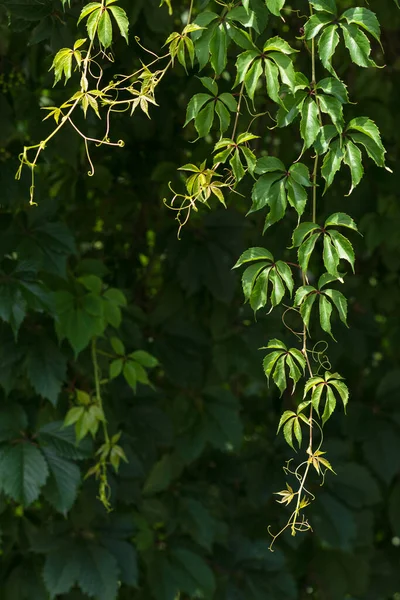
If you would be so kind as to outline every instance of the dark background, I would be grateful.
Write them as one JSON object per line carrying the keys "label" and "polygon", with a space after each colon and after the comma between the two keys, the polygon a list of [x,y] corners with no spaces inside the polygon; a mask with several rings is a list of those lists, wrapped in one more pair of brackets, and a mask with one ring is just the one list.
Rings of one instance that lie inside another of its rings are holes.
{"label": "dark background", "polygon": [[[279,399],[274,388],[268,389],[262,369],[263,347],[274,336],[289,340],[278,310],[255,317],[242,300],[239,273],[230,269],[245,248],[263,244],[276,255],[286,251],[295,222],[290,217],[261,235],[262,219],[256,214],[248,217],[250,181],[229,197],[227,210],[217,205],[193,215],[178,241],[175,214],[164,206],[162,198],[171,198],[168,181],[177,189],[182,184],[177,168],[187,162],[199,163],[210,154],[219,132],[196,144],[193,125],[183,128],[187,101],[201,89],[196,68],[187,75],[179,65],[162,80],[149,121],[142,113],[114,117],[113,139],[125,139],[124,149],[93,148],[95,175],[90,178],[81,139],[65,128],[47,148],[37,170],[36,207],[29,206],[29,173],[18,183],[14,178],[22,145],[43,139],[50,126],[39,106],[60,103],[76,90],[77,79],[52,89],[53,75],[48,72],[55,52],[76,40],[76,23],[82,4],[74,1],[64,12],[58,1],[1,1],[0,6],[0,329],[0,490],[0,596],[6,600],[45,600],[58,580],[79,583],[70,592],[49,596],[70,600],[91,596],[103,600],[171,600],[203,597],[221,600],[398,600],[400,596],[400,235],[399,174],[400,14],[391,0],[369,3],[382,22],[384,58],[374,46],[374,58],[385,69],[360,69],[339,53],[335,62],[355,104],[346,107],[346,116],[367,115],[380,126],[392,175],[368,162],[362,184],[347,198],[350,181],[343,169],[332,189],[317,206],[321,217],[342,209],[358,222],[363,237],[352,236],[357,251],[356,275],[347,279],[343,289],[349,299],[349,330],[336,324],[337,343],[328,342],[332,368],[345,376],[351,395],[346,418],[338,410],[325,428],[325,447],[337,475],[328,474],[323,489],[313,484],[317,499],[307,511],[313,531],[293,538],[286,533],[269,553],[268,524],[276,532],[290,515],[289,510],[276,503],[273,494],[284,486],[283,466],[293,453],[275,433],[281,412],[294,404],[289,392]],[[126,294],[128,300],[119,334],[129,351],[144,348],[156,356],[162,365],[151,374],[155,389],[139,385],[136,396],[121,378],[104,387],[105,409],[111,431],[124,430],[121,443],[129,459],[116,477],[110,472],[113,511],[108,515],[98,500],[95,480],[80,481],[91,464],[89,442],[66,459],[64,488],[71,498],[69,510],[53,500],[46,484],[35,502],[18,502],[10,491],[13,478],[40,478],[40,465],[4,463],[8,446],[23,438],[35,442],[41,426],[63,420],[76,387],[89,390],[93,384],[89,349],[75,356],[66,340],[58,347],[54,324],[60,317],[55,309],[39,310],[30,303],[16,340],[10,325],[16,300],[8,277],[20,265],[42,283],[47,294],[76,287],[77,276],[92,273]],[[145,46],[158,51],[171,31],[182,28],[180,17],[188,3],[175,1],[173,18],[153,0],[123,0],[131,24],[129,48],[118,37],[114,45],[116,63],[105,68],[105,80],[115,72],[132,72],[146,56],[133,42],[136,34]],[[273,122],[267,115],[258,121],[258,146],[289,164],[297,158],[301,146],[296,127],[272,131]],[[304,21],[294,13],[283,23],[274,17],[267,28],[268,37],[279,34],[301,49],[297,36]],[[92,113],[85,124],[91,134],[101,135],[101,124]],[[299,53],[296,68],[310,70],[308,52]],[[259,97],[259,109],[274,110],[266,98]],[[226,71],[234,78],[235,48]],[[229,91],[232,83],[224,79],[219,85]],[[50,379],[53,386],[51,393],[43,391]]]}

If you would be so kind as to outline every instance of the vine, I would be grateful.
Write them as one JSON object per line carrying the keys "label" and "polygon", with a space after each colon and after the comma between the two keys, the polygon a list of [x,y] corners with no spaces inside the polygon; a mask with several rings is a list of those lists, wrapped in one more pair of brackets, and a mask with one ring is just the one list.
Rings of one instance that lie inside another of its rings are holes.
{"label": "vine", "polygon": [[[137,43],[152,59],[129,75],[117,75],[111,83],[103,86],[101,60],[112,61],[113,21],[121,36],[128,42],[128,20],[124,10],[115,5],[115,0],[104,0],[84,6],[77,23],[86,20],[87,38],[79,38],[72,48],[59,50],[52,64],[56,84],[64,77],[66,83],[72,76],[72,66],[80,75],[79,89],[59,107],[46,107],[57,126],[43,141],[22,150],[17,178],[26,165],[31,171],[30,203],[34,203],[35,173],[41,153],[60,129],[69,124],[83,139],[92,176],[94,170],[89,144],[123,146],[123,140],[110,141],[111,113],[143,111],[149,118],[149,108],[156,105],[155,90],[168,71],[178,63],[186,70],[197,64],[199,71],[208,70],[199,79],[202,89],[188,102],[185,126],[194,127],[198,138],[216,137],[212,157],[199,165],[188,163],[179,168],[186,177],[183,191],[170,190],[174,196],[164,203],[176,212],[180,231],[200,203],[208,206],[213,198],[226,206],[225,192],[237,192],[244,177],[253,180],[249,215],[267,209],[263,233],[294,211],[297,221],[289,250],[297,252],[297,260],[276,259],[267,248],[251,247],[242,254],[233,268],[245,267],[242,277],[244,297],[254,311],[283,307],[283,322],[296,339],[297,347],[288,347],[281,339],[268,341],[263,366],[268,382],[271,378],[282,395],[289,392],[294,397],[293,409],[283,412],[278,427],[290,448],[302,447],[304,426],[308,437],[304,459],[293,469],[290,460],[284,470],[296,483],[296,490],[288,482],[285,489],[276,493],[281,504],[294,507],[285,526],[272,537],[271,550],[277,537],[289,528],[292,535],[312,529],[303,512],[315,498],[307,483],[313,470],[323,483],[327,471],[334,471],[323,450],[323,428],[340,401],[346,410],[350,393],[340,374],[332,371],[325,340],[317,340],[311,349],[309,342],[319,336],[318,323],[323,333],[333,338],[331,319],[333,315],[347,326],[347,299],[336,286],[343,284],[346,273],[340,270],[346,262],[354,273],[355,257],[352,243],[341,231],[358,232],[356,222],[345,212],[330,213],[322,224],[322,201],[343,165],[349,168],[351,181],[350,194],[363,178],[363,151],[377,166],[385,168],[385,152],[377,125],[369,117],[357,116],[346,123],[344,111],[349,101],[347,87],[334,68],[335,53],[341,37],[353,63],[361,68],[377,68],[377,64],[371,57],[371,41],[380,45],[380,25],[375,13],[365,7],[352,7],[339,14],[335,0],[308,0],[309,17],[302,17],[302,37],[296,44],[310,55],[311,79],[296,69],[296,55],[301,51],[277,35],[259,45],[269,20],[293,15],[283,0],[228,2],[219,0],[212,5],[218,13],[190,2],[187,21],[181,32],[173,32],[167,39],[168,53],[159,56]],[[288,127],[300,121],[297,129],[302,146],[300,155],[288,166],[275,156],[257,152],[254,145],[261,137],[251,129],[261,116],[270,115],[274,108],[276,113],[271,129]],[[109,506],[106,469],[109,462],[117,469],[120,459],[126,460],[118,444],[119,434],[109,439],[103,410],[96,342],[94,338],[92,348],[95,388],[94,402],[84,399],[103,426],[104,443],[98,451],[99,461],[89,472],[100,478],[100,496],[105,506]],[[79,106],[85,116],[90,109],[99,118],[105,113],[105,131],[102,140],[90,137],[78,128],[73,118]],[[228,58],[228,48],[232,48],[236,58],[233,89],[226,92],[222,73],[234,74]],[[285,316],[290,309],[301,322],[298,333],[286,325]],[[87,408],[83,409],[67,415],[67,423],[80,423]],[[296,401],[295,390],[300,380],[304,380],[302,399]],[[295,290],[293,269],[300,272],[301,285]],[[114,341],[114,349],[120,357],[125,351]],[[285,296],[294,300],[291,306],[282,304]],[[170,12],[172,7],[170,0],[162,0]],[[325,71],[322,79],[317,78],[318,70]],[[316,303],[319,309],[319,318],[315,319]],[[123,361],[114,372],[125,367]],[[311,221],[303,219],[308,212]],[[256,103],[264,110],[256,111]]]}

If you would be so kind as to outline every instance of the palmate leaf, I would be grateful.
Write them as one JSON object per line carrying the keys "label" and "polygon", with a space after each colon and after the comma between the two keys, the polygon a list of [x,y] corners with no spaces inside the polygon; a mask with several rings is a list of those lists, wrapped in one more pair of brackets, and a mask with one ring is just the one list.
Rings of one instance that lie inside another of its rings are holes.
{"label": "palmate leaf", "polygon": [[352,62],[362,67],[377,67],[376,63],[370,58],[371,48],[370,40],[364,32],[368,32],[380,45],[380,25],[374,12],[362,7],[348,9],[337,19],[336,14],[336,7],[333,2],[325,0],[310,2],[318,12],[310,17],[304,28],[305,39],[310,40],[319,35],[318,51],[322,64],[333,76],[338,77],[332,65],[332,59],[339,41],[339,31],[342,32],[345,45],[349,52]]}
{"label": "palmate leaf", "polygon": [[333,289],[325,289],[325,286],[338,278],[326,272],[319,279],[318,284],[318,288],[311,286],[301,286],[296,292],[294,301],[294,305],[299,307],[301,316],[307,329],[309,328],[310,318],[313,307],[318,297],[320,324],[322,329],[334,339],[331,328],[331,317],[333,309],[335,308],[341,321],[347,326],[347,300],[343,294],[337,290]]}
{"label": "palmate leaf", "polygon": [[288,410],[283,413],[279,422],[277,432],[278,434],[282,427],[285,440],[291,448],[295,450],[293,436],[294,436],[300,449],[302,441],[302,435],[301,422],[305,423],[308,427],[310,426],[309,421],[302,411],[310,402],[303,402],[298,408],[297,413]]}
{"label": "palmate leaf", "polygon": [[308,196],[306,188],[312,185],[310,179],[308,168],[302,163],[295,163],[288,170],[280,160],[274,157],[262,157],[257,162],[254,172],[261,175],[254,185],[252,191],[252,205],[248,213],[248,215],[265,207],[269,207],[269,212],[267,215],[264,226],[264,232],[273,224],[280,220],[284,217],[288,203],[295,209],[299,217],[303,214],[306,206]]}
{"label": "palmate leaf", "polygon": [[336,226],[349,228],[355,231],[358,231],[355,223],[352,218],[344,213],[334,213],[327,218],[323,228],[314,223],[301,223],[295,230],[292,237],[293,247],[299,247],[298,252],[298,257],[299,263],[303,271],[307,271],[310,259],[319,238],[323,237],[323,262],[328,273],[338,279],[341,277],[338,272],[338,266],[341,259],[346,260],[354,271],[355,254],[351,242],[344,236],[331,227],[338,227]]}
{"label": "palmate leaf", "polygon": [[229,163],[231,167],[234,179],[238,182],[243,178],[247,171],[251,174],[253,174],[256,167],[256,158],[252,150],[247,145],[250,141],[257,138],[258,136],[248,133],[238,134],[236,141],[228,138],[223,138],[217,142],[214,148],[214,152],[217,152],[213,159],[214,165],[225,163],[229,158]]}
{"label": "palmate leaf", "polygon": [[234,87],[243,81],[248,95],[253,101],[259,79],[264,75],[265,76],[267,93],[274,102],[281,104],[281,100],[279,94],[281,83],[287,84],[290,90],[294,91],[296,79],[295,73],[290,55],[298,51],[289,46],[289,44],[278,36],[268,39],[264,45],[262,52],[254,49],[247,50],[239,55],[236,62],[237,75],[235,80]]}
{"label": "palmate leaf", "polygon": [[346,411],[349,395],[348,389],[341,376],[337,373],[332,374],[326,371],[324,377],[314,377],[309,379],[305,385],[304,396],[305,399],[311,390],[311,402],[315,411],[320,415],[321,405],[325,399],[322,417],[322,424],[324,425],[336,408],[336,395],[340,398]]}
{"label": "palmate leaf", "polygon": [[375,123],[370,119],[366,117],[358,117],[349,122],[343,134],[342,138],[339,137],[332,142],[333,138],[336,138],[336,133],[331,126],[324,126],[319,133],[316,141],[314,145],[316,151],[321,154],[326,153],[322,166],[321,173],[326,182],[324,193],[332,184],[335,176],[340,168],[342,163],[346,164],[350,170],[352,183],[349,195],[360,182],[364,173],[362,162],[362,157],[359,146],[364,147],[368,155],[379,167],[383,167],[390,172],[392,171],[385,164],[385,155],[386,151],[382,144],[379,130]]}
{"label": "palmate leaf", "polygon": [[74,585],[78,585],[81,590],[88,596],[100,600],[115,600],[118,592],[118,579],[119,571],[116,559],[108,550],[98,544],[70,541],[66,540],[61,542],[47,554],[43,574],[45,584],[51,599],[55,598],[59,595],[68,593]]}
{"label": "palmate leaf", "polygon": [[266,0],[266,4],[269,11],[276,16],[280,16],[280,11],[281,11],[285,4],[285,0]]}
{"label": "palmate leaf", "polygon": [[282,395],[287,387],[287,369],[289,377],[293,382],[292,395],[294,392],[298,381],[304,374],[306,364],[306,360],[300,350],[294,348],[288,349],[284,343],[276,339],[272,339],[267,346],[261,349],[270,349],[274,352],[267,354],[263,361],[264,372],[269,383],[271,375]]}
{"label": "palmate leaf", "polygon": [[105,8],[101,3],[93,2],[86,5],[82,10],[77,23],[88,17],[86,26],[89,38],[93,40],[97,34],[100,44],[105,48],[110,47],[113,39],[111,13],[115,21],[122,36],[128,44],[128,35],[129,21],[126,13],[124,9],[112,5],[115,0],[107,0]]}
{"label": "palmate leaf", "polygon": [[[237,268],[249,262],[255,263],[247,267],[242,276],[242,284],[245,300],[250,302],[250,304],[255,313],[267,304],[269,295],[272,308],[278,305],[282,300],[287,289],[290,295],[292,295],[294,284],[292,273],[290,267],[283,261],[274,261],[274,258],[270,252],[263,248],[257,247],[246,250],[241,256],[233,268]],[[271,289],[268,288],[271,283]]]}

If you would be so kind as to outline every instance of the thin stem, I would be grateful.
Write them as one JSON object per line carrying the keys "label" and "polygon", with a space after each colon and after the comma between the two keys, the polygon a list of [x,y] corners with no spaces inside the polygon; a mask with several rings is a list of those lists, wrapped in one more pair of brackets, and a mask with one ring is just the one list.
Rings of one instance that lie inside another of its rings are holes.
{"label": "thin stem", "polygon": [[297,500],[292,523],[292,535],[296,535],[296,529],[295,527],[298,515],[299,515],[301,508],[300,510],[301,497],[302,493],[311,463],[308,460],[306,468],[300,483],[300,486],[297,492]]}
{"label": "thin stem", "polygon": [[236,134],[237,127],[240,114],[241,104],[243,96],[244,88],[244,81],[243,81],[240,89],[238,103],[235,118],[234,125],[232,133],[232,139],[234,139]]}
{"label": "thin stem", "polygon": [[[316,83],[316,65],[315,44],[315,37],[313,37],[311,41],[311,50],[312,70],[312,82],[311,82],[313,86],[314,87]],[[313,9],[311,4],[310,6],[310,16],[312,17],[313,13]]]}
{"label": "thin stem", "polygon": [[191,23],[192,15],[193,10],[194,0],[191,0],[189,10],[187,24],[189,24]]}
{"label": "thin stem", "polygon": [[[97,358],[97,341],[96,337],[93,337],[91,345],[91,352],[94,375],[95,386],[96,402],[104,415],[104,412],[101,394],[100,373]],[[105,441],[106,444],[109,444],[110,442],[105,420],[102,421]]]}
{"label": "thin stem", "polygon": [[318,168],[319,156],[317,152],[314,161],[314,166],[312,176],[312,219],[313,223],[316,223],[316,218],[317,198],[317,186],[316,184],[317,180]]}

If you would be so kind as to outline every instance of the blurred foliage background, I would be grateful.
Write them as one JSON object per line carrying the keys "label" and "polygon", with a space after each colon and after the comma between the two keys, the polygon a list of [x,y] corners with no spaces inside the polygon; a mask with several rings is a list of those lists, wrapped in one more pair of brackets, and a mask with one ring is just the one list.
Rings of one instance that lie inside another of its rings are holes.
{"label": "blurred foliage background", "polygon": [[[49,69],[55,52],[76,40],[76,21],[83,4],[75,0],[64,11],[59,0],[0,0],[0,491],[0,587],[3,600],[82,600],[88,596],[101,600],[168,600],[198,598],[221,600],[400,600],[400,233],[399,170],[400,14],[391,0],[370,3],[382,23],[385,55],[374,54],[384,69],[356,69],[343,51],[338,72],[345,77],[355,106],[349,106],[349,117],[364,114],[375,120],[381,129],[393,176],[369,163],[366,178],[343,206],[351,182],[341,175],[319,209],[327,214],[344,209],[359,223],[363,237],[356,240],[356,276],[346,281],[350,329],[341,328],[328,350],[335,366],[346,379],[352,394],[347,417],[335,414],[325,429],[326,447],[338,476],[329,475],[308,513],[314,531],[303,536],[280,538],[273,554],[269,552],[268,524],[276,532],[288,517],[272,496],[284,483],[282,467],[291,456],[282,439],[274,437],[280,412],[294,403],[288,392],[281,400],[266,384],[259,348],[270,338],[286,335],[279,312],[255,317],[243,303],[238,273],[230,270],[242,251],[249,246],[265,245],[274,253],[284,252],[295,222],[285,221],[262,237],[262,222],[255,216],[243,219],[249,207],[250,181],[229,197],[227,210],[218,206],[193,214],[178,241],[175,214],[163,205],[163,198],[170,198],[169,181],[176,189],[183,184],[177,168],[187,162],[201,162],[212,150],[218,131],[196,145],[193,124],[183,129],[187,102],[201,87],[194,70],[187,75],[179,64],[161,83],[150,121],[142,114],[115,116],[113,136],[125,140],[125,149],[94,148],[95,175],[89,178],[83,143],[71,129],[64,129],[46,150],[37,174],[36,207],[29,206],[29,181],[27,173],[19,183],[14,178],[23,144],[43,139],[50,128],[40,108],[64,101],[75,82],[53,88]],[[93,390],[91,355],[87,343],[93,333],[93,322],[84,317],[71,336],[82,351],[76,355],[68,341],[58,342],[56,332],[68,326],[54,298],[66,291],[83,298],[82,275],[100,277],[106,287],[122,290],[128,300],[118,332],[128,352],[144,348],[161,363],[150,375],[154,388],[138,384],[136,395],[121,377],[104,388],[104,406],[111,433],[123,429],[120,442],[129,460],[116,475],[109,473],[113,511],[108,514],[97,498],[97,481],[84,478],[96,446],[87,438],[76,447],[73,428],[59,429],[77,389]],[[133,39],[136,34],[144,46],[158,52],[171,31],[182,28],[189,3],[175,0],[173,16],[155,0],[122,0],[131,24],[129,48],[121,38],[114,43],[115,62],[106,67],[105,78],[135,69],[146,56]],[[270,129],[274,123],[267,114],[259,122],[259,147],[289,163],[302,147],[293,129]],[[300,49],[301,6],[284,22],[274,17],[267,26],[267,36],[280,34]],[[231,67],[221,76],[220,88],[229,91],[235,76]],[[101,124],[93,114],[86,123],[90,134],[102,136]],[[261,97],[259,109],[269,110],[269,99]],[[296,58],[300,68],[308,56],[304,51]]]}

